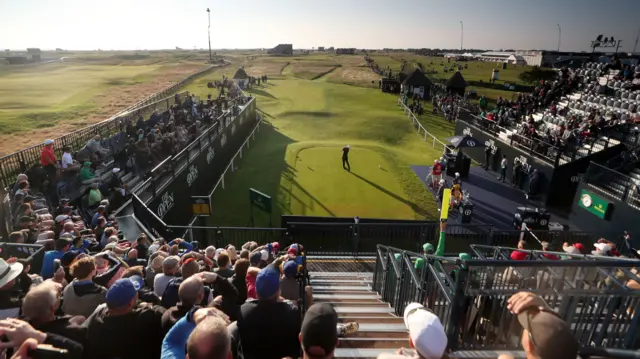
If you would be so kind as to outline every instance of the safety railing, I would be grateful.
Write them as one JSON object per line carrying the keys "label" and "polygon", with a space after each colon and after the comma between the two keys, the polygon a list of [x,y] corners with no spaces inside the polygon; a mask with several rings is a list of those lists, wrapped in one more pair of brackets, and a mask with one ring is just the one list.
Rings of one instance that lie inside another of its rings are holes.
{"label": "safety railing", "polygon": [[640,196],[639,189],[640,179],[636,179],[615,170],[596,163],[592,161],[587,169],[584,179],[586,183],[615,198],[637,209],[640,209]]}
{"label": "safety railing", "polygon": [[397,315],[402,315],[407,304],[411,302],[422,303],[439,316],[447,333],[450,350],[519,350],[522,329],[507,308],[506,301],[511,295],[523,290],[534,291],[546,301],[548,305],[570,325],[581,345],[585,347],[624,349],[638,348],[640,336],[636,326],[640,320],[640,313],[637,309],[640,302],[640,292],[627,286],[640,284],[636,269],[640,265],[640,261],[558,253],[565,260],[549,260],[548,252],[530,251],[529,261],[511,261],[507,253],[518,249],[477,245],[471,245],[470,260],[422,255],[417,253],[380,245],[377,250],[373,287],[394,309]]}
{"label": "safety railing", "polygon": [[398,104],[402,107],[403,111],[408,117],[412,121],[412,125],[417,129],[418,134],[424,134],[424,142],[432,142],[432,148],[436,148],[436,145],[440,149],[443,154],[452,152],[456,151],[452,147],[446,144],[440,140],[435,136],[428,131],[420,122],[413,112],[406,106],[402,100],[401,96],[398,100]]}
{"label": "safety railing", "polygon": [[[177,94],[184,84],[205,73],[215,68],[228,65],[228,63],[221,65],[210,66],[198,72],[188,76],[179,82],[168,87],[140,101],[114,116],[106,120],[72,132],[60,137],[54,139],[54,148],[58,156],[62,155],[62,148],[66,145],[71,145],[76,151],[85,144],[92,138],[98,135],[105,137],[121,131],[122,121],[128,118],[135,118],[148,110],[152,111],[162,105],[167,105],[162,108],[167,109],[170,104],[165,102],[171,100],[167,97]],[[17,175],[24,172],[32,165],[39,163],[40,155],[43,145],[42,143],[5,156],[0,159],[0,179],[3,188],[11,184]]]}

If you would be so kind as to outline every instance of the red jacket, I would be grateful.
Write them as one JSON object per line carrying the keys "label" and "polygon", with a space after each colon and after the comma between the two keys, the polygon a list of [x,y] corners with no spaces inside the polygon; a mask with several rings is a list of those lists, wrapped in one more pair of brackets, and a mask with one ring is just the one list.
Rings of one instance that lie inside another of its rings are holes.
{"label": "red jacket", "polygon": [[53,146],[44,146],[42,149],[40,161],[43,166],[54,164],[58,161],[57,160],[53,150]]}

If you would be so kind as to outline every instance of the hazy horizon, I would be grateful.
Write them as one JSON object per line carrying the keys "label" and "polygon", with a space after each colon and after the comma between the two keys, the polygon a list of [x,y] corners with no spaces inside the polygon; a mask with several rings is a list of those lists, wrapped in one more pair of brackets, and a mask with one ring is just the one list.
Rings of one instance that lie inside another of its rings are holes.
{"label": "hazy horizon", "polygon": [[[426,0],[402,0],[392,1],[370,0],[327,0],[320,2],[286,0],[227,2],[196,0],[181,2],[165,0],[117,0],[101,3],[72,0],[53,2],[42,0],[25,0],[0,2],[0,33],[19,35],[0,38],[0,49],[24,50],[28,47],[51,49],[60,48],[71,51],[95,51],[173,50],[177,46],[184,50],[208,49],[206,8],[211,8],[211,48],[217,50],[233,50],[271,48],[281,43],[291,43],[297,49],[324,47],[347,47],[372,49],[393,48],[423,48],[460,49],[461,20],[464,24],[464,49],[534,49],[557,50],[558,24],[562,27],[561,51],[589,51],[590,42],[599,34],[623,40],[620,51],[632,52],[638,34],[640,6],[639,0],[616,0],[612,1],[578,0],[529,2],[522,0],[459,0],[453,4]],[[597,49],[607,53],[615,49]]]}

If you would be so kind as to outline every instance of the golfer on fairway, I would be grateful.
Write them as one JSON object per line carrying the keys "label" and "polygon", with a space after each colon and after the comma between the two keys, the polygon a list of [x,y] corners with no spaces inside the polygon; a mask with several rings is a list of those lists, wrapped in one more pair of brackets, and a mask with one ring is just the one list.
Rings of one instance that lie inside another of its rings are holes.
{"label": "golfer on fairway", "polygon": [[350,148],[349,144],[342,148],[343,155],[342,153],[342,159],[343,169],[345,169],[348,171],[350,171],[350,166],[348,156]]}

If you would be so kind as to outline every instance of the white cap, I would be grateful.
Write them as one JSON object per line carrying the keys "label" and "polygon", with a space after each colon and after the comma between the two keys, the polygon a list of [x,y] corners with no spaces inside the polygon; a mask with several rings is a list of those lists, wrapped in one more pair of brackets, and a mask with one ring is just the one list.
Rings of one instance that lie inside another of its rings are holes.
{"label": "white cap", "polygon": [[460,174],[459,172],[455,172],[455,176],[457,177],[461,175]]}
{"label": "white cap", "polygon": [[594,246],[597,249],[602,252],[608,252],[611,250],[611,246],[605,243],[595,243]]}
{"label": "white cap", "polygon": [[44,141],[44,145],[50,145],[54,143],[54,140],[52,139],[48,139]]}
{"label": "white cap", "polygon": [[579,250],[573,246],[565,246],[567,247],[563,247],[564,252],[568,253],[569,254],[573,254],[578,255],[582,253]]}
{"label": "white cap", "polygon": [[265,249],[264,249],[260,251],[261,255],[261,260],[263,261],[267,261],[269,257],[269,252]]}
{"label": "white cap", "polygon": [[447,337],[439,318],[433,313],[425,309],[419,309],[425,307],[418,303],[411,303],[405,308],[404,315],[404,322],[409,332],[409,336],[415,348],[422,358],[429,359],[441,358],[445,351],[447,346]]}
{"label": "white cap", "polygon": [[438,163],[438,159],[434,159],[434,163]]}
{"label": "white cap", "polygon": [[224,249],[223,248],[219,248],[215,250],[215,252],[214,259],[217,260],[219,255],[223,250],[224,252]]}
{"label": "white cap", "polygon": [[113,174],[114,173],[118,173],[120,172],[120,168],[116,168],[118,167],[112,169]]}

